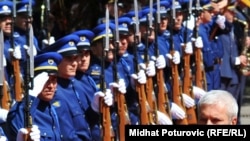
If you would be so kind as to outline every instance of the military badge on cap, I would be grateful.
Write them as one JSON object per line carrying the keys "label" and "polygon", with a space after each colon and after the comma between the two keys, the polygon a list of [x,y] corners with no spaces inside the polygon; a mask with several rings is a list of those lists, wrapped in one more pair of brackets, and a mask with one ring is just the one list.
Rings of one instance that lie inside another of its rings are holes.
{"label": "military badge on cap", "polygon": [[0,1],[0,15],[10,15],[12,11],[11,11],[13,3],[10,1]]}
{"label": "military badge on cap", "polygon": [[[94,42],[98,40],[101,39],[106,36],[106,29],[105,31],[106,24],[100,24],[96,26],[93,30],[93,31],[95,35],[94,39],[91,41]],[[108,35],[111,39],[113,36],[112,32],[115,28],[115,24],[111,22],[110,21],[109,25]]]}
{"label": "military badge on cap", "polygon": [[79,42],[78,40],[77,47],[78,51],[85,50],[89,50],[91,45],[92,44],[90,44],[94,36],[94,33],[92,31],[88,30],[81,30],[71,33],[74,34],[78,36],[79,38]]}
{"label": "military badge on cap", "polygon": [[[15,12],[19,13],[24,12],[28,12],[29,8],[30,0],[23,0],[19,2],[18,1],[16,8],[17,6],[17,11]],[[35,1],[33,0],[31,2],[32,5],[30,6],[34,6],[35,5]]]}
{"label": "military badge on cap", "polygon": [[62,58],[63,57],[59,54],[55,52],[48,52],[41,54],[35,57],[34,60],[34,72],[37,74],[41,73],[39,72],[44,72],[44,71],[49,73],[50,75],[55,74],[57,74],[58,69],[57,67],[60,62],[61,62]]}
{"label": "military badge on cap", "polygon": [[77,55],[78,53],[77,49],[76,44],[79,40],[79,37],[78,36],[73,34],[68,34],[70,35],[67,35],[59,39],[53,44],[50,46],[46,48],[44,48],[46,49],[41,51],[44,52],[49,52],[54,51],[61,54],[63,56],[68,56]]}

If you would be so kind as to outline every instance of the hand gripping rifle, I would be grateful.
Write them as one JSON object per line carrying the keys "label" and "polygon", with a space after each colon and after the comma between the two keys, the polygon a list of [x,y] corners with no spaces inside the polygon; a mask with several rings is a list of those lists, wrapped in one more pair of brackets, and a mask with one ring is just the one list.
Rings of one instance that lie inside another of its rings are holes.
{"label": "hand gripping rifle", "polygon": [[[203,61],[203,57],[201,48],[199,48],[195,47],[194,49],[195,65],[195,85],[200,88],[204,89],[206,92],[207,88],[206,81],[206,77]],[[195,36],[195,40],[198,36],[198,25],[196,23],[197,20],[201,10],[200,1],[198,0],[196,1],[195,18],[194,22],[195,28],[194,26],[193,35]]]}
{"label": "hand gripping rifle", "polygon": [[[158,88],[157,95],[158,93],[157,98],[158,110],[163,113],[166,114],[171,120],[170,109],[170,103],[168,97],[166,86],[165,87],[164,73],[163,69],[158,69],[157,67],[156,72],[157,88]],[[156,59],[159,55],[158,42],[158,38],[157,36],[159,31],[160,21],[160,4],[159,0],[157,0],[157,8],[155,29],[155,39],[154,46]]]}
{"label": "hand gripping rifle", "polygon": [[[112,141],[114,140],[114,136],[113,129],[111,123],[110,107],[104,103],[104,99],[102,98],[100,98],[100,111],[102,119],[101,120],[101,126],[103,141]],[[101,62],[101,70],[100,81],[101,79],[100,87],[103,93],[104,92],[105,94],[106,90],[105,75],[105,64],[106,56],[109,50],[109,29],[110,31],[109,24],[109,14],[108,7],[106,7],[106,21],[105,19],[106,24],[105,31],[106,29],[106,34],[104,38],[103,39],[103,45],[105,45],[103,48]]]}
{"label": "hand gripping rifle", "polygon": [[[140,124],[143,125],[147,125],[149,124],[148,109],[148,105],[146,97],[145,89],[145,85],[144,84],[140,84],[137,80],[135,83],[135,85],[136,91],[138,95],[139,104],[140,108]],[[135,72],[137,73],[139,72],[138,63],[137,46],[138,46],[140,42],[139,27],[138,9],[138,5],[137,0],[134,0],[135,16],[135,25],[134,23],[135,28],[134,45],[133,49],[134,59],[134,64]]]}
{"label": "hand gripping rifle", "polygon": [[1,102],[0,100],[1,105],[0,106],[4,109],[9,110],[11,106],[11,96],[9,94],[9,89],[8,84],[5,79],[5,72],[3,59],[4,57],[4,37],[3,32],[4,31],[0,30],[0,59],[1,57],[0,62],[0,96]]}
{"label": "hand gripping rifle", "polygon": [[[183,92],[192,98],[194,98],[192,88],[192,76],[191,71],[192,73],[190,66],[190,58],[191,54],[189,54],[184,51],[183,51],[184,53],[183,59],[184,61],[184,70],[183,87]],[[193,106],[194,107],[186,108],[188,124],[197,124],[197,120],[196,116],[195,107]],[[192,12],[192,0],[189,0],[188,14],[186,24],[187,24],[191,16]],[[184,34],[184,45],[182,46],[183,50],[185,50],[186,45],[187,41],[187,36],[188,32],[187,31],[187,27]]]}
{"label": "hand gripping rifle", "polygon": [[[185,111],[187,110],[185,109],[181,93],[182,93],[182,89],[180,83],[180,79],[178,69],[178,65],[173,63],[171,60],[172,76],[172,88],[173,102],[175,103]],[[170,27],[172,27],[174,26],[175,18],[176,18],[175,13],[176,15],[175,8],[175,0],[172,0],[172,9],[171,14],[172,18],[170,18]],[[175,51],[173,40],[173,30],[174,29],[170,28],[170,43],[171,53],[172,57]],[[178,119],[173,122],[178,125],[187,125],[188,123],[187,118],[183,118],[185,119]]]}
{"label": "hand gripping rifle", "polygon": [[[153,87],[154,87],[153,77],[151,76],[147,76],[146,87],[146,95],[149,106],[149,113],[148,111],[149,120],[150,124],[157,124],[157,106],[155,94]],[[148,37],[152,35],[153,27],[153,22],[152,24],[153,16],[153,2],[154,1],[150,0],[150,11],[148,15],[147,16],[147,22],[145,38],[146,42],[145,43],[144,57],[146,58],[144,60],[146,64],[147,67],[149,63],[148,47],[149,45]]]}
{"label": "hand gripping rifle", "polygon": [[[12,62],[14,77],[14,88],[15,100],[18,102],[22,100],[22,92],[23,94],[22,85],[22,81],[21,77],[23,77],[19,74],[21,74],[20,70],[19,59],[17,59],[14,57],[12,57]],[[17,1],[15,0],[13,0],[13,4],[12,17],[12,23],[11,40],[11,46],[14,51],[15,46],[14,35],[14,30],[16,14],[16,7]]]}
{"label": "hand gripping rifle", "polygon": [[[27,23],[27,37],[26,39],[30,49],[28,50],[30,54],[26,54],[27,59],[26,60],[26,66],[24,83],[25,87],[25,96],[24,94],[25,102],[24,114],[25,120],[25,127],[30,133],[30,131],[32,127],[32,118],[30,112],[31,100],[30,102],[29,95],[29,89],[33,89],[34,68],[34,56],[33,51],[34,47],[34,34],[32,24],[30,20],[28,20],[32,18],[32,0],[29,0],[29,4],[27,12],[28,12],[28,16]],[[27,135],[24,135],[24,141],[29,141],[31,140],[29,134],[25,134]]]}
{"label": "hand gripping rifle", "polygon": [[[115,103],[118,115],[118,123],[119,121],[118,130],[119,128],[118,135],[118,140],[121,141],[125,141],[125,125],[126,125],[130,124],[130,120],[128,114],[127,106],[124,94],[123,94],[117,90],[119,89],[117,88],[114,89]],[[119,80],[117,74],[118,76],[117,65],[117,52],[119,48],[119,34],[118,25],[119,27],[118,20],[118,11],[117,0],[116,0],[114,4],[115,18],[115,28],[116,26],[115,33],[115,40],[114,46],[115,46],[113,50],[114,57],[113,62],[113,73],[114,81],[118,83]]]}

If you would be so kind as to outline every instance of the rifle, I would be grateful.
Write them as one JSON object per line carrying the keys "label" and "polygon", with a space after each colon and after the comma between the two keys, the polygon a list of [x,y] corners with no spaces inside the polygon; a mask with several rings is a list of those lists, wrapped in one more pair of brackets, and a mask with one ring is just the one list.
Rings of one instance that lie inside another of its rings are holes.
{"label": "rifle", "polygon": [[[103,141],[110,141],[114,140],[114,135],[111,123],[110,108],[109,106],[104,103],[104,99],[102,98],[100,98],[100,111],[102,119],[101,121],[102,123],[101,125]],[[109,50],[109,14],[108,7],[106,7],[106,25],[105,29],[106,31],[106,35],[104,39],[103,37],[103,45],[105,45],[103,51],[102,50],[101,66],[101,70],[100,81],[101,81],[100,85],[101,91],[105,93],[106,91],[105,74],[105,60],[106,55]]]}
{"label": "rifle", "polygon": [[[150,110],[148,113],[149,119],[150,124],[157,124],[157,110],[155,94],[153,88],[153,77],[151,76],[147,76],[146,87],[146,95]],[[145,38],[146,42],[145,42],[146,44],[144,52],[144,54],[146,66],[148,66],[149,62],[148,49],[149,43],[148,39],[150,35],[152,35],[153,26],[152,22],[153,12],[152,14],[153,6],[153,2],[154,1],[150,0],[150,11],[147,17],[147,22]]]}
{"label": "rifle", "polygon": [[[196,86],[205,90],[207,90],[206,80],[206,76],[204,68],[202,52],[201,48],[199,48],[195,47],[194,53],[195,59],[195,64],[196,68],[195,75],[195,84]],[[198,27],[196,23],[197,19],[197,17],[198,17],[200,13],[200,9],[201,9],[199,0],[196,1],[195,19],[194,21],[195,21],[194,25],[195,25],[193,32],[196,39],[198,36]]]}
{"label": "rifle", "polygon": [[[168,97],[167,90],[165,85],[164,74],[163,69],[158,69],[157,67],[156,72],[156,76],[157,84],[158,92],[157,90],[158,96],[157,98],[158,110],[161,112],[165,114],[171,119],[170,110],[170,105]],[[159,0],[157,0],[157,13],[155,31],[156,36],[155,37],[154,47],[155,51],[154,50],[156,58],[159,56],[158,42],[158,38],[157,35],[159,31],[160,21],[160,4]]]}
{"label": "rifle", "polygon": [[[26,24],[27,28],[27,35],[26,39],[30,49],[29,50],[29,54],[26,54],[27,59],[26,62],[26,67],[24,83],[25,87],[25,94],[24,98],[25,98],[24,118],[25,118],[24,126],[30,133],[32,126],[32,117],[30,113],[30,110],[31,102],[29,98],[29,89],[33,89],[34,68],[34,53],[33,55],[34,38],[33,40],[34,35],[33,28],[31,22],[30,24],[28,19]],[[32,18],[32,0],[29,0],[28,11],[27,9],[29,19]],[[29,134],[25,134],[27,135],[24,135],[24,141],[28,141],[31,140]]]}
{"label": "rifle", "polygon": [[[194,96],[192,90],[192,77],[190,65],[190,58],[191,54],[185,53],[187,52],[183,51],[184,53],[183,60],[184,58],[184,71],[183,88],[183,92],[192,98],[194,98]],[[187,115],[187,119],[189,124],[197,124],[197,119],[195,109],[195,107],[189,107],[191,108],[186,108]],[[189,20],[192,13],[192,0],[189,1],[189,6],[187,19],[186,24],[187,24]],[[185,46],[187,38],[187,27],[184,34],[184,45],[182,46],[183,50],[185,50]]]}
{"label": "rifle", "polygon": [[[118,121],[119,123],[118,127],[119,129],[118,135],[119,141],[125,141],[125,125],[129,125],[130,124],[130,120],[128,114],[126,102],[124,94],[120,93],[116,87],[114,90],[114,91],[116,106],[119,119]],[[117,49],[119,49],[119,41],[118,18],[118,11],[117,0],[116,0],[114,4],[115,16],[115,27],[116,25],[115,34],[115,42],[114,44],[115,46],[113,50],[114,55],[113,64],[113,71],[114,81],[117,82],[119,81],[117,74]]]}
{"label": "rifle", "polygon": [[[21,75],[20,69],[19,60],[13,57],[12,58],[12,62],[14,77],[14,88],[15,100],[18,102],[22,100],[22,84],[21,77],[20,73]],[[17,4],[16,0],[13,0],[13,6],[12,19],[12,23],[11,40],[11,46],[13,49],[13,51],[15,47],[14,34],[14,30],[16,14],[16,2]]]}
{"label": "rifle", "polygon": [[0,96],[1,102],[0,100],[1,106],[2,108],[8,110],[10,109],[11,105],[11,98],[9,94],[9,89],[8,84],[5,79],[5,71],[3,63],[3,59],[2,59],[4,56],[4,37],[3,32],[4,31],[0,30],[0,58],[1,58],[0,61]]}
{"label": "rifle", "polygon": [[[149,124],[148,111],[148,105],[146,97],[145,88],[145,84],[141,84],[136,81],[135,84],[136,91],[138,95],[140,110],[140,124],[143,125],[147,125]],[[135,25],[134,23],[135,28],[134,45],[133,49],[134,59],[134,64],[135,72],[137,73],[139,72],[138,63],[137,46],[138,46],[140,41],[139,36],[139,28],[138,11],[138,5],[137,0],[134,0],[135,16]]]}
{"label": "rifle", "polygon": [[[173,63],[171,60],[172,79],[172,87],[173,102],[175,103],[185,111],[187,110],[184,107],[183,101],[181,93],[182,89],[180,83],[180,79],[178,69],[178,65]],[[174,26],[175,18],[176,17],[175,14],[175,0],[172,0],[172,10],[171,12],[172,18],[170,18],[170,27],[172,27]],[[171,51],[170,52],[172,57],[175,51],[173,40],[173,30],[174,29],[170,28],[170,47]],[[185,119],[178,119],[174,121],[176,125],[177,124],[186,125],[188,124],[187,118],[183,118]]]}

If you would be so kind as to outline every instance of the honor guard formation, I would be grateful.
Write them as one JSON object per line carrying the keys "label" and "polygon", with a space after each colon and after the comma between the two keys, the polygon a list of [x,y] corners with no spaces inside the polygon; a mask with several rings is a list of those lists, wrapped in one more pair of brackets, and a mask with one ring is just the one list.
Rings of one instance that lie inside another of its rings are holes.
{"label": "honor guard formation", "polygon": [[84,0],[79,1],[53,0],[0,0],[0,91],[0,141],[109,141],[114,140],[125,141],[125,125],[193,125],[202,124],[241,125],[240,114],[246,79],[250,74],[250,36],[249,27],[250,19],[249,15],[250,1],[246,0],[96,0],[92,1]]}

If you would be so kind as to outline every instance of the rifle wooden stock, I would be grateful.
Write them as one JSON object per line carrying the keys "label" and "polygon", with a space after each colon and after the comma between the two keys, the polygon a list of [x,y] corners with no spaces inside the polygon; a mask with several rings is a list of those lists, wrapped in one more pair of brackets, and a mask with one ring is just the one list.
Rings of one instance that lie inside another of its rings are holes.
{"label": "rifle wooden stock", "polygon": [[136,82],[136,90],[138,94],[139,103],[140,109],[140,124],[143,125],[149,125],[148,109],[148,105],[146,97],[145,89],[145,85],[143,84],[139,84],[141,83]]}
{"label": "rifle wooden stock", "polygon": [[[172,62],[171,61],[172,75],[172,86],[173,102],[175,103],[186,112],[186,109],[184,107],[183,100],[181,94],[181,90],[182,90],[179,80],[180,82],[179,78],[178,65],[177,65]],[[176,123],[174,124],[181,125],[187,125],[188,123],[187,118],[183,118],[185,119],[178,119],[174,121]],[[173,54],[172,52],[171,54]]]}
{"label": "rifle wooden stock", "polygon": [[[155,108],[158,106],[155,106],[156,102],[154,98],[153,81],[153,77],[149,76],[147,76],[147,80],[145,85],[146,91],[147,103],[148,101],[149,107],[148,115],[149,117],[149,123],[151,124],[155,124],[157,123],[156,114],[157,109]],[[151,31],[152,33],[152,30],[149,30],[147,25],[147,30],[146,28],[147,33],[145,35],[146,41],[145,45],[146,44],[145,50],[144,52],[145,62],[148,68],[149,63],[148,48],[149,40],[148,42],[149,34],[147,34]]]}
{"label": "rifle wooden stock", "polygon": [[205,91],[207,90],[206,79],[204,67],[203,62],[202,56],[202,52],[200,48],[195,47],[195,52],[194,50],[195,58],[196,69],[195,74],[195,82],[196,86],[205,90]]}
{"label": "rifle wooden stock", "polygon": [[[183,87],[183,92],[192,98],[194,98],[192,91],[192,78],[190,66],[190,54],[185,53],[183,59],[184,57],[184,70]],[[187,118],[188,124],[197,124],[197,119],[195,109],[195,107],[189,107],[191,108],[186,108]]]}
{"label": "rifle wooden stock", "polygon": [[[29,134],[24,134],[23,137],[24,141],[32,141],[31,137],[30,139],[30,134],[32,126],[32,122],[33,124],[32,119],[32,118],[30,114],[28,109],[26,108],[24,109],[25,113],[25,128],[27,129],[28,133]],[[28,96],[27,94],[26,96]]]}
{"label": "rifle wooden stock", "polygon": [[125,125],[127,125],[131,124],[130,121],[128,114],[127,106],[124,94],[120,93],[116,88],[116,93],[117,93],[116,97],[117,105],[119,120],[119,133],[118,131],[119,135],[119,141],[125,141]]}
{"label": "rifle wooden stock", "polygon": [[12,62],[14,74],[14,86],[15,100],[18,102],[22,100],[22,83],[20,73],[21,75],[20,69],[19,60],[14,58],[13,57]]}
{"label": "rifle wooden stock", "polygon": [[151,77],[147,77],[146,88],[146,93],[147,101],[149,105],[149,109],[150,108],[148,115],[149,113],[149,123],[152,124],[152,125],[157,123],[157,112],[156,114],[157,110],[156,101],[154,96],[153,85],[153,78]]}
{"label": "rifle wooden stock", "polygon": [[171,119],[170,110],[169,102],[168,98],[167,93],[165,90],[164,85],[165,81],[164,83],[163,69],[157,69],[156,72],[157,70],[156,74],[157,80],[158,92],[158,96],[157,100],[158,108],[159,111],[165,114]]}
{"label": "rifle wooden stock", "polygon": [[104,103],[104,99],[102,98],[100,98],[100,109],[101,107],[100,111],[102,115],[102,128],[101,126],[103,141],[113,141],[114,139],[114,134],[113,129],[111,123],[110,109],[111,108]]}
{"label": "rifle wooden stock", "polygon": [[9,88],[7,82],[4,80],[2,88],[2,92],[0,93],[2,93],[1,102],[1,107],[4,109],[9,110],[11,106],[11,98],[9,94],[9,89],[8,91]]}

